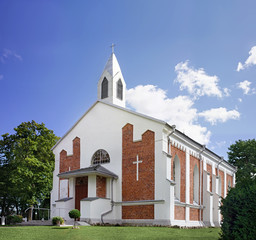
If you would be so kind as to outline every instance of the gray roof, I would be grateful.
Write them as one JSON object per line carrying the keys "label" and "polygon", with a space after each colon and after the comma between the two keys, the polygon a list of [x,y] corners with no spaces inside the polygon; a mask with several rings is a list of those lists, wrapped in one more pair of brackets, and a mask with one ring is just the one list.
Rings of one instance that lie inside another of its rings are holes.
{"label": "gray roof", "polygon": [[74,198],[71,197],[65,197],[67,198],[63,198],[55,201],[56,202],[65,202],[70,200]]}
{"label": "gray roof", "polygon": [[112,177],[117,179],[118,177],[117,175],[105,168],[100,165],[94,165],[96,166],[86,167],[88,168],[83,168],[76,170],[69,171],[58,174],[58,177],[65,178],[78,177],[82,176],[86,176],[94,174],[107,177]]}

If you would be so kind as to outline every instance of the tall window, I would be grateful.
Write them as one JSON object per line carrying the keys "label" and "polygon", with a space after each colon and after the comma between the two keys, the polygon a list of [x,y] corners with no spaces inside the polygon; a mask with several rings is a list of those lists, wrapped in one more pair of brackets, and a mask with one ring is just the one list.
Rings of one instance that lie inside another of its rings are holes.
{"label": "tall window", "polygon": [[108,96],[108,81],[105,76],[104,78],[101,85],[101,99],[107,98]]}
{"label": "tall window", "polygon": [[101,164],[108,163],[110,162],[110,158],[108,153],[104,150],[102,149],[98,149],[100,150],[97,150],[94,154],[92,158],[92,165],[96,165]]}
{"label": "tall window", "polygon": [[231,182],[232,181],[228,180],[228,192],[231,188]]}
{"label": "tall window", "polygon": [[123,85],[121,79],[119,79],[117,83],[117,99],[118,97],[121,101],[123,98]]}
{"label": "tall window", "polygon": [[199,204],[199,171],[197,165],[195,165],[193,172],[193,201],[198,204]]}
{"label": "tall window", "polygon": [[176,155],[174,159],[173,166],[173,179],[176,184],[175,183],[174,191],[174,195],[176,199],[180,200],[180,171],[181,173],[180,168],[180,161],[177,155]]}
{"label": "tall window", "polygon": [[219,190],[218,188],[219,191],[218,192],[221,197],[222,195],[222,182],[220,174],[219,177],[219,181],[218,186]]}

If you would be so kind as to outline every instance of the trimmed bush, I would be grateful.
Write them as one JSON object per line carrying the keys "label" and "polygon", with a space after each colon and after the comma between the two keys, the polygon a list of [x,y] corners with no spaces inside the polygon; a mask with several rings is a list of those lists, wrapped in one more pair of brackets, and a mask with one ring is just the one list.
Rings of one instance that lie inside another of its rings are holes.
{"label": "trimmed bush", "polygon": [[14,225],[12,224],[21,223],[22,222],[22,218],[24,218],[20,215],[11,215],[7,216],[7,224]]}
{"label": "trimmed bush", "polygon": [[52,224],[54,225],[58,225],[59,222],[60,225],[64,224],[64,219],[62,217],[56,216],[57,217],[53,217],[52,220]]}
{"label": "trimmed bush", "polygon": [[223,216],[223,222],[221,228],[222,232],[221,233],[221,237],[220,239],[224,240],[228,240],[232,239],[237,240],[243,239],[250,240],[255,240],[256,232],[256,187],[256,182],[255,180],[245,185],[241,186],[238,185],[234,188],[229,191],[227,197],[222,200],[221,213]]}
{"label": "trimmed bush", "polygon": [[81,214],[79,210],[75,209],[74,209],[69,212],[69,217],[74,219],[75,220],[81,216]]}

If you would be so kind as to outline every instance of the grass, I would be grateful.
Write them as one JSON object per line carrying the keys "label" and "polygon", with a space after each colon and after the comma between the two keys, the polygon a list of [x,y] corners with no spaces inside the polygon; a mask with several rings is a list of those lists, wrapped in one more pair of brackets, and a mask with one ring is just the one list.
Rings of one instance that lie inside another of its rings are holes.
{"label": "grass", "polygon": [[160,227],[112,227],[94,226],[88,227],[84,226],[80,226],[80,229],[73,229],[70,227],[37,226],[36,226],[21,226],[17,227],[0,227],[0,240],[13,240],[17,239],[28,240],[59,240],[57,239],[66,240],[85,240],[89,239],[92,240],[105,239],[103,240],[114,239],[126,240],[131,239],[147,239],[145,240],[159,239],[163,240],[164,239],[196,239],[211,240],[218,239],[220,229],[218,228],[185,229],[174,228]]}

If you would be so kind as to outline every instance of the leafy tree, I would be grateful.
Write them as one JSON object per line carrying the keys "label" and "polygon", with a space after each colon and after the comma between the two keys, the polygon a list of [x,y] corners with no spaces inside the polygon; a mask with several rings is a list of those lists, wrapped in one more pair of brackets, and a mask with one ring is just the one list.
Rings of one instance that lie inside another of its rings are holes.
{"label": "leafy tree", "polygon": [[233,165],[237,167],[236,180],[237,184],[239,184],[242,182],[249,182],[254,179],[255,179],[256,173],[256,139],[251,139],[253,140],[247,140],[245,141],[241,140],[237,141],[229,147],[228,157],[229,159],[228,161]]}
{"label": "leafy tree", "polygon": [[223,222],[221,228],[221,240],[229,240],[231,239],[238,240],[242,239],[247,240],[254,240],[256,235],[256,190],[256,181],[254,181],[250,184],[241,184],[230,190],[226,198],[222,200],[221,213],[223,216]]}
{"label": "leafy tree", "polygon": [[52,185],[52,173],[54,169],[54,156],[51,149],[58,139],[55,135],[52,130],[47,129],[43,123],[39,124],[34,121],[21,123],[17,128],[14,128],[15,133],[10,135],[6,134],[2,135],[2,140],[0,140],[0,181],[1,203],[2,215],[7,213],[9,211],[10,207],[14,205],[16,209],[27,207],[29,205],[33,206],[34,204],[38,204],[49,196]]}
{"label": "leafy tree", "polygon": [[236,186],[229,191],[227,197],[224,199],[222,199],[221,214],[223,215],[223,222],[221,228],[221,240],[232,239],[238,240],[243,239],[255,239],[256,233],[256,187],[256,143],[255,138],[251,140],[243,141],[241,140],[237,141],[229,147],[229,151],[228,154],[230,163],[237,167],[236,180]]}

